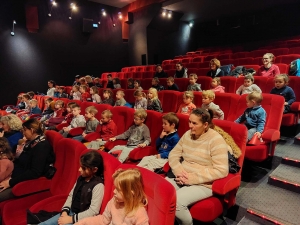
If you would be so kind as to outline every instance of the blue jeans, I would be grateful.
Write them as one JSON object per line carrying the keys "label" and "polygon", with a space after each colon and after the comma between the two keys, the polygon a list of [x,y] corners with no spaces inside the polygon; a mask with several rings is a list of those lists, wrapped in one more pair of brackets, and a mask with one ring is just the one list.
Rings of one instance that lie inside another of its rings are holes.
{"label": "blue jeans", "polygon": [[85,138],[81,135],[77,136],[76,136],[72,138],[72,139],[82,142],[84,139]]}
{"label": "blue jeans", "polygon": [[[49,219],[48,220],[41,223],[38,224],[40,225],[56,225],[58,224],[58,220],[60,216],[60,214],[57,214],[57,215]],[[71,216],[75,214],[71,211],[70,210],[69,216]],[[74,224],[72,223],[70,223],[70,225]]]}

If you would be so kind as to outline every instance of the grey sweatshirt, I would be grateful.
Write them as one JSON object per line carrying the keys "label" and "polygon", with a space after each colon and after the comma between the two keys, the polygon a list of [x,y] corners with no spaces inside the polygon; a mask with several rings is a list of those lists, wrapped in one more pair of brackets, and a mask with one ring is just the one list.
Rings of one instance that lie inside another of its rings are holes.
{"label": "grey sweatshirt", "polygon": [[127,146],[136,146],[139,144],[144,144],[149,145],[151,142],[150,132],[148,127],[144,124],[143,124],[140,126],[132,125],[129,129],[122,134],[116,136],[115,138],[118,139],[128,139],[127,144]]}

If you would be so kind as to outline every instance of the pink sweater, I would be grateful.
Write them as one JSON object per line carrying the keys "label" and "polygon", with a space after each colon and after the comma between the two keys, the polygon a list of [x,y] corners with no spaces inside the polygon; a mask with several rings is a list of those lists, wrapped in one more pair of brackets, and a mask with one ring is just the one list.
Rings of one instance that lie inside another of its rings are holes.
{"label": "pink sweater", "polygon": [[14,165],[12,161],[8,159],[4,158],[6,159],[1,159],[0,162],[0,181],[1,183],[4,179],[5,180],[10,177],[14,168]]}
{"label": "pink sweater", "polygon": [[280,74],[280,71],[278,66],[274,64],[272,64],[272,66],[267,70],[266,71],[264,66],[262,66],[260,67],[257,72],[257,76],[270,77],[274,77],[279,74]]}
{"label": "pink sweater", "polygon": [[217,92],[221,93],[225,93],[225,87],[224,87],[220,85],[219,85],[216,87],[211,89],[212,91],[216,93]]}
{"label": "pink sweater", "polygon": [[191,103],[187,105],[183,103],[183,104],[180,105],[178,110],[177,113],[186,114],[186,115],[190,115],[190,113],[193,112],[191,111],[197,107],[192,103]]}
{"label": "pink sweater", "polygon": [[102,215],[100,215],[92,217],[85,218],[74,224],[77,225],[149,225],[149,221],[147,213],[144,207],[140,207],[135,214],[136,215],[130,216],[126,216],[123,207],[119,208],[118,209],[116,205],[113,197],[108,203]]}

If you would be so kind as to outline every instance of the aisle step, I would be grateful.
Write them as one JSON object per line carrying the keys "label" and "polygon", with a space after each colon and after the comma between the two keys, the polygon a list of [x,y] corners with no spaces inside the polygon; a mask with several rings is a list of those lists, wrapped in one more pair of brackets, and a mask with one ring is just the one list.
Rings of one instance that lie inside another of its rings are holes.
{"label": "aisle step", "polygon": [[[273,215],[271,215],[253,208],[248,208],[247,210],[247,214],[245,218],[248,219],[245,221],[250,223],[241,223],[241,225],[252,224],[254,225],[259,224],[269,225],[273,224],[284,225],[294,225],[294,224],[277,217]],[[252,222],[256,222],[254,223]]]}

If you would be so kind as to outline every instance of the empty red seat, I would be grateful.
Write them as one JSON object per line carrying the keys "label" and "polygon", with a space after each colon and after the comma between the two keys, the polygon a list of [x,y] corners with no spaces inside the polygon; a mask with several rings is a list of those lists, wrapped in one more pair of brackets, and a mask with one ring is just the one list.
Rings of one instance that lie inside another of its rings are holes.
{"label": "empty red seat", "polygon": [[166,71],[165,71],[168,75],[169,76],[175,77],[174,76],[176,72],[176,69],[170,69]]}
{"label": "empty red seat", "polygon": [[231,59],[232,53],[227,53],[225,54],[220,54],[217,58],[219,59],[217,60]]}
{"label": "empty red seat", "polygon": [[200,76],[206,76],[208,71],[209,71],[211,70],[207,67],[208,68],[199,68],[198,71],[197,75]]}
{"label": "empty red seat", "polygon": [[144,71],[156,71],[156,65],[148,65],[147,67],[146,65]]}
{"label": "empty red seat", "polygon": [[175,80],[174,78],[175,82],[177,85],[180,91],[186,91],[187,89],[188,84],[189,86],[189,78],[175,78]]}
{"label": "empty red seat", "polygon": [[184,58],[183,60],[182,58],[182,63],[186,65],[191,62],[193,58]]}
{"label": "empty red seat", "polygon": [[244,58],[248,57],[249,52],[235,52],[237,53],[233,53],[231,58],[233,59]]}
{"label": "empty red seat", "polygon": [[124,74],[124,78],[133,78],[133,72],[125,72]]}
{"label": "empty red seat", "polygon": [[201,84],[201,89],[204,90],[209,90],[211,88],[211,84],[212,78],[207,76],[199,76],[197,80],[197,83]]}
{"label": "empty red seat", "polygon": [[300,54],[300,46],[298,47],[294,47],[289,49],[289,54]]}
{"label": "empty red seat", "polygon": [[237,105],[240,98],[240,96],[236,94],[230,93],[215,93],[215,98],[214,103],[218,105],[219,105],[220,109],[224,112],[224,119],[227,120],[233,120],[235,119],[233,115],[235,115]]}
{"label": "empty red seat", "polygon": [[224,60],[220,60],[222,66],[223,65],[228,65],[233,64],[234,66],[234,59],[222,59]]}
{"label": "empty red seat", "polygon": [[216,58],[217,55],[208,55],[204,57],[203,61],[205,62],[209,61],[214,58]]}
{"label": "empty red seat", "polygon": [[136,66],[131,66],[130,68],[129,66],[128,72],[136,72]]}
{"label": "empty red seat", "polygon": [[205,61],[207,62],[203,62],[198,64],[199,68],[209,68],[209,61]]}
{"label": "empty red seat", "polygon": [[173,62],[173,60],[166,60],[162,61],[162,66],[169,64]]}
{"label": "empty red seat", "polygon": [[225,87],[225,92],[228,93],[235,93],[236,89],[236,82],[237,78],[232,76],[224,76],[220,78],[221,80],[221,86]]}
{"label": "empty red seat", "polygon": [[300,54],[291,54],[287,55],[283,55],[279,56],[276,58],[276,62],[279,63],[289,64],[296,59],[300,58]]}
{"label": "empty red seat", "polygon": [[248,58],[243,58],[235,59],[234,64],[235,66],[246,65],[253,65],[253,58],[251,57],[246,57]]}
{"label": "empty red seat", "polygon": [[142,78],[153,78],[155,74],[155,72],[153,71],[144,71],[146,72],[142,72]]}
{"label": "empty red seat", "polygon": [[193,62],[203,62],[203,58],[205,57],[202,56],[196,56],[198,57],[194,57],[192,61]]}
{"label": "empty red seat", "polygon": [[145,66],[136,66],[136,72],[144,72],[145,70]]}
{"label": "empty red seat", "polygon": [[198,72],[199,74],[199,69],[195,68],[188,68],[188,72],[187,70],[188,74],[189,75],[193,73],[197,74],[199,76]]}
{"label": "empty red seat", "polygon": [[131,67],[123,67],[121,70],[121,72],[129,72],[129,68]]}
{"label": "empty red seat", "polygon": [[187,52],[186,55],[194,55],[196,53],[194,52]]}
{"label": "empty red seat", "polygon": [[289,65],[281,63],[276,63],[276,64],[279,68],[280,73],[283,73],[288,74],[289,72]]}
{"label": "empty red seat", "polygon": [[[160,91],[162,95],[161,94],[162,98],[160,100],[162,104],[162,109],[163,107],[164,112],[177,112],[179,105],[182,101],[183,92],[182,94],[182,92],[167,90],[163,90],[165,91]],[[185,79],[183,78],[176,78],[179,79]],[[175,83],[177,83],[176,81]]]}
{"label": "empty red seat", "polygon": [[199,62],[189,62],[191,63],[187,63],[185,66],[188,68],[199,68]]}
{"label": "empty red seat", "polygon": [[271,53],[276,56],[285,55],[289,54],[289,48],[276,48],[278,49],[274,49],[270,50],[270,54]]}
{"label": "empty red seat", "polygon": [[164,65],[163,68],[165,70],[175,69],[175,64],[166,64],[168,65]]}
{"label": "empty red seat", "polygon": [[174,59],[172,63],[174,64],[181,63],[182,59],[181,58],[179,59]]}
{"label": "empty red seat", "polygon": [[256,50],[249,52],[248,57],[253,57],[251,58],[259,57],[263,57],[263,55],[269,52],[267,49],[258,49],[260,50]]}
{"label": "empty red seat", "polygon": [[133,72],[133,78],[136,79],[141,79],[142,77],[142,72]]}
{"label": "empty red seat", "polygon": [[152,79],[154,78],[144,78],[146,79],[142,79],[141,82],[141,87],[145,90],[147,90],[151,88],[152,86]]}
{"label": "empty red seat", "polygon": [[123,72],[118,72],[117,76],[119,79],[123,79],[125,75],[125,73]]}

